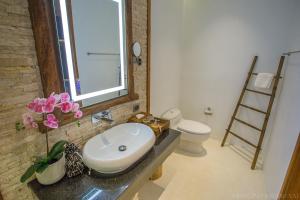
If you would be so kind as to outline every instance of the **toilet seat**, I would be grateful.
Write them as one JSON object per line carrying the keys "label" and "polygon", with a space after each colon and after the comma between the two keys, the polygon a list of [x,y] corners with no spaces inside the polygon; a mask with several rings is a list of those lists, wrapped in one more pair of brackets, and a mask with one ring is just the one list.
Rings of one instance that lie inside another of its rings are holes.
{"label": "toilet seat", "polygon": [[199,122],[194,121],[190,120],[181,120],[179,123],[177,128],[180,130],[188,133],[201,135],[204,134],[209,134],[211,132],[211,128],[208,126]]}

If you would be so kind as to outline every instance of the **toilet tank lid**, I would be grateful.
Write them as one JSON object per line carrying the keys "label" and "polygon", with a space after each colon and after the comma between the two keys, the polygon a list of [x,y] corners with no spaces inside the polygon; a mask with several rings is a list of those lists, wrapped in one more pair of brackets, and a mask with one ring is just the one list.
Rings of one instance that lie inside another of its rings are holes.
{"label": "toilet tank lid", "polygon": [[211,128],[208,126],[200,122],[189,120],[181,120],[179,124],[178,125],[178,129],[185,132],[193,134],[209,134],[211,132]]}
{"label": "toilet tank lid", "polygon": [[181,111],[177,108],[173,108],[167,111],[163,114],[162,113],[162,118],[168,120],[174,119],[180,115],[181,113]]}

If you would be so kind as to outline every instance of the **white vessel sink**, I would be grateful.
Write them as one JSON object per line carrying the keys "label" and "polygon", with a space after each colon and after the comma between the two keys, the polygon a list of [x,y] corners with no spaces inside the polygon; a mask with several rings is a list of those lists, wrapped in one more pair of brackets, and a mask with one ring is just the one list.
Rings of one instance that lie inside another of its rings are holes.
{"label": "white vessel sink", "polygon": [[95,136],[88,141],[85,145],[83,149],[83,161],[86,166],[100,173],[107,174],[113,174],[121,172],[127,169],[141,158],[151,149],[155,142],[155,136],[151,128],[145,125],[136,123],[126,123],[114,127],[108,130],[101,134]]}

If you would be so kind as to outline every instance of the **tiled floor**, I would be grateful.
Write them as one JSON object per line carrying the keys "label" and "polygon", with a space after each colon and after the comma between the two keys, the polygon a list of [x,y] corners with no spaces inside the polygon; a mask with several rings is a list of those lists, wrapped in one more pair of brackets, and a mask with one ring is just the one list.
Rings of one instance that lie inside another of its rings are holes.
{"label": "tiled floor", "polygon": [[221,148],[218,140],[209,139],[204,145],[207,151],[206,155],[202,157],[194,157],[179,152],[175,152],[171,154],[164,164],[163,177],[154,182],[149,182],[144,185],[134,198],[134,200],[218,200],[235,200],[239,199],[246,200],[256,200],[264,199],[265,187],[263,179],[263,175],[261,170],[250,170],[250,163],[244,159],[230,148],[228,147]]}

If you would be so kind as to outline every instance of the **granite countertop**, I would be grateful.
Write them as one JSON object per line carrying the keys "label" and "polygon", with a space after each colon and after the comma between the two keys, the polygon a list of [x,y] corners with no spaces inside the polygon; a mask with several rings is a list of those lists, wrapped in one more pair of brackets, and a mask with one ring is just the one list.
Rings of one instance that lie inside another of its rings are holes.
{"label": "granite countertop", "polygon": [[144,183],[149,178],[159,165],[161,165],[166,158],[171,154],[179,142],[180,132],[170,129],[168,129],[158,138],[154,146],[140,162],[126,173],[110,178],[101,177],[93,175],[89,176],[86,171],[84,174],[71,178],[65,177],[59,182],[49,186],[44,186],[40,184],[35,180],[31,181],[28,185],[39,199],[44,200],[75,200],[79,199],[86,200],[104,200],[127,199],[134,195]]}

